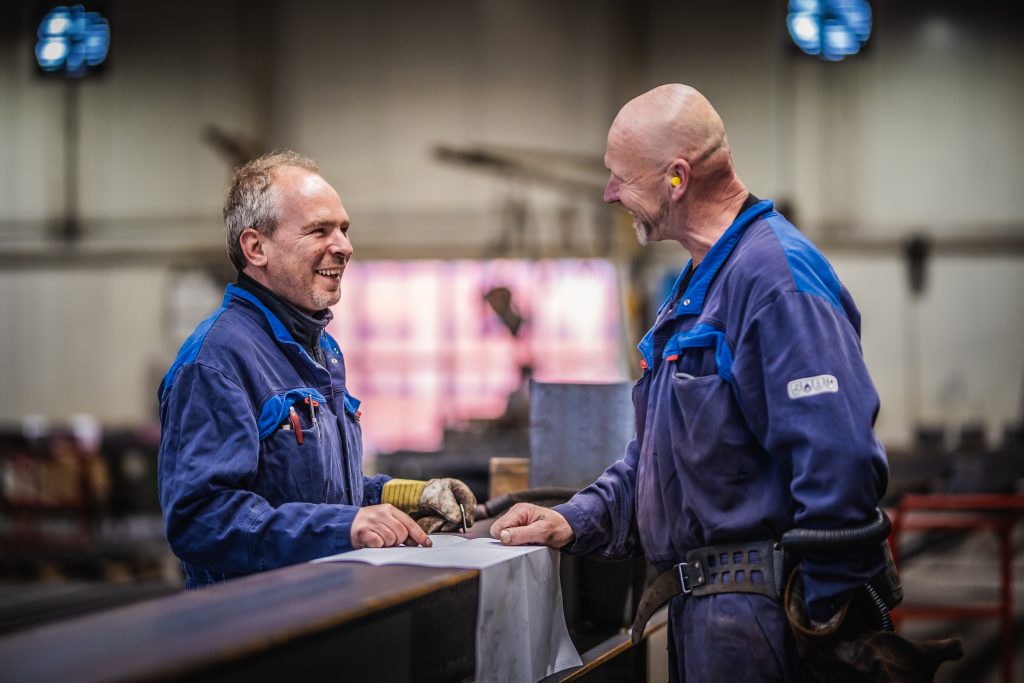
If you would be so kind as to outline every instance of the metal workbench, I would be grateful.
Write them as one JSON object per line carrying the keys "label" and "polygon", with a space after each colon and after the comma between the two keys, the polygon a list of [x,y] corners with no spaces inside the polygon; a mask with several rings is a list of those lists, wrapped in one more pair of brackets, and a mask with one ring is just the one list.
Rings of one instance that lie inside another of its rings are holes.
{"label": "metal workbench", "polygon": [[[0,638],[0,683],[52,681],[89,683],[144,680],[235,681],[339,678],[352,681],[373,680],[395,682],[472,681],[477,656],[488,656],[475,651],[479,589],[479,571],[405,566],[375,566],[359,563],[320,563],[297,565],[88,616],[52,624]],[[624,629],[581,653],[584,666],[552,675],[546,681],[573,680],[632,650]],[[493,519],[484,519],[469,530],[468,537],[487,536]],[[649,623],[647,634],[664,628],[667,620],[664,609]]]}
{"label": "metal workbench", "polygon": [[144,603],[34,629],[0,639],[0,682],[177,680],[204,681],[315,679],[334,677],[346,680],[445,681],[473,678],[479,572],[470,570],[326,563],[298,565]]}

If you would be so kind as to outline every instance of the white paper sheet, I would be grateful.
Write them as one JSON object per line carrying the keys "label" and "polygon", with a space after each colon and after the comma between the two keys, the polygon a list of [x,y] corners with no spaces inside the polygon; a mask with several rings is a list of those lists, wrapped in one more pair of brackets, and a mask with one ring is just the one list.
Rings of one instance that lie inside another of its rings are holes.
{"label": "white paper sheet", "polygon": [[390,564],[405,564],[424,566],[482,569],[508,560],[515,557],[543,550],[542,546],[505,546],[495,539],[487,538],[467,539],[459,536],[446,534],[432,534],[430,537],[433,543],[433,547],[417,547],[367,548],[318,559],[313,562],[350,561],[358,561],[378,566]]}
{"label": "white paper sheet", "polygon": [[559,574],[559,553],[553,549],[541,546],[504,546],[499,541],[487,538],[468,539],[455,535],[435,534],[431,536],[433,547],[403,547],[359,550],[319,559],[313,562],[356,561],[379,566],[391,564],[480,569],[480,592],[476,646],[476,681],[480,683],[536,681],[558,671],[582,664],[579,656],[569,637],[564,619]]}

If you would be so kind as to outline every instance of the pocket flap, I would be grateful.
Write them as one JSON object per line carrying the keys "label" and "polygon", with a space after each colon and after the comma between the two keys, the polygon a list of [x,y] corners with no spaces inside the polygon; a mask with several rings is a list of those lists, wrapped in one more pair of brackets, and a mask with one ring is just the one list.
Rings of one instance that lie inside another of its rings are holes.
{"label": "pocket flap", "polygon": [[724,332],[706,323],[701,323],[690,330],[676,334],[666,343],[663,353],[663,360],[676,360],[683,351],[688,348],[715,348],[716,373],[731,384],[733,380],[732,369],[733,357]]}
{"label": "pocket flap", "polygon": [[287,417],[289,408],[296,403],[302,403],[307,397],[317,401],[322,404],[326,404],[326,400],[320,392],[314,388],[302,387],[285,391],[269,398],[264,402],[258,422],[259,434],[259,439],[262,440],[274,433]]}

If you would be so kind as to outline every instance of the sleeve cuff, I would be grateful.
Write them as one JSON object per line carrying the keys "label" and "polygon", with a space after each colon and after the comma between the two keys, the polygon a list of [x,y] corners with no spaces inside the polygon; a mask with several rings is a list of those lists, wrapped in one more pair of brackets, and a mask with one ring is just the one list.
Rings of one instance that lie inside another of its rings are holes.
{"label": "sleeve cuff", "polygon": [[385,475],[377,475],[373,477],[364,477],[364,486],[362,506],[381,504],[383,487],[392,477]]}
{"label": "sleeve cuff", "polygon": [[335,554],[349,552],[354,549],[352,544],[351,533],[354,519],[360,508],[355,506],[343,506],[340,514],[341,520],[337,527],[337,533],[335,550]]}
{"label": "sleeve cuff", "polygon": [[585,550],[585,543],[583,540],[588,533],[589,527],[586,516],[576,505],[569,501],[569,502],[555,506],[552,509],[562,515],[569,524],[574,533],[574,539],[568,544],[559,549],[562,551],[572,555],[584,554]]}

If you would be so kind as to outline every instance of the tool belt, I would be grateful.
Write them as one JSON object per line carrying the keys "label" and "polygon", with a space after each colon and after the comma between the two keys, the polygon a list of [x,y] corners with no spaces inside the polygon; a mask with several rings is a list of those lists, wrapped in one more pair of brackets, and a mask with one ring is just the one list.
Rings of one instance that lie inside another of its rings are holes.
{"label": "tool belt", "polygon": [[689,551],[686,555],[686,561],[676,565],[661,573],[643,593],[631,631],[633,645],[640,643],[647,623],[656,610],[676,596],[699,597],[723,593],[757,593],[781,602],[786,574],[785,556],[780,544],[774,541],[765,541],[708,546]]}

